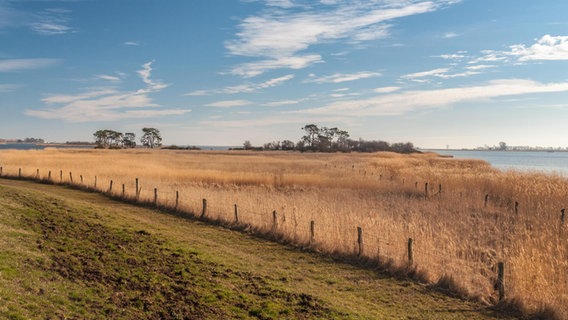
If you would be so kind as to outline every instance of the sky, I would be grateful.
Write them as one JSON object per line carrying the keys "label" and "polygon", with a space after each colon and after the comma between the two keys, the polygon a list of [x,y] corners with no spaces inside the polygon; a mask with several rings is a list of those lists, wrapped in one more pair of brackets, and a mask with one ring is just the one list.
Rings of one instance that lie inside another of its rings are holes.
{"label": "sky", "polygon": [[164,144],[238,146],[248,139],[254,146],[277,140],[299,141],[307,124],[346,129],[353,139],[411,142],[419,148],[470,148],[501,143],[518,146],[568,147],[568,0],[365,0],[167,0],[0,0],[0,139],[35,137],[54,142],[94,141],[93,133],[101,128],[140,134],[143,126],[160,129]]}

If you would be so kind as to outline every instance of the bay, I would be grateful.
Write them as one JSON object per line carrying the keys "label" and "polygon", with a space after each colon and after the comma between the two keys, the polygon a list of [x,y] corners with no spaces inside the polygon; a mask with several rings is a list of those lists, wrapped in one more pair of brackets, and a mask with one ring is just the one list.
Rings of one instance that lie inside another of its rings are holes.
{"label": "bay", "polygon": [[493,167],[504,170],[535,171],[550,174],[557,174],[568,177],[568,152],[525,151],[498,151],[476,150],[429,150],[444,155],[451,155],[458,159],[480,159],[490,163]]}

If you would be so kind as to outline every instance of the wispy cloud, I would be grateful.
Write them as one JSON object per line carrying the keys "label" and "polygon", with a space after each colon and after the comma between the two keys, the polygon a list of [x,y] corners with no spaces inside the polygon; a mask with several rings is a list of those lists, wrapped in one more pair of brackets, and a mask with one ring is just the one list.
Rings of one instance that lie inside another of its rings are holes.
{"label": "wispy cloud", "polygon": [[269,102],[264,104],[264,106],[272,107],[276,107],[290,105],[294,105],[302,102],[306,100],[307,99],[299,99],[295,100],[286,100]]}
{"label": "wispy cloud", "polygon": [[62,61],[58,59],[49,59],[41,58],[39,59],[8,59],[0,60],[0,72],[8,72],[28,70],[33,70],[37,69],[46,68],[57,64]]}
{"label": "wispy cloud", "polygon": [[197,90],[184,95],[191,96],[201,96],[215,94],[228,94],[247,93],[256,92],[260,90],[277,86],[281,85],[286,82],[294,78],[294,75],[289,74],[281,77],[274,78],[260,83],[247,83],[240,85],[232,86],[228,86],[224,88],[219,89],[205,90]]}
{"label": "wispy cloud", "polygon": [[488,82],[484,85],[420,91],[411,91],[379,96],[367,99],[342,101],[334,102],[323,107],[294,112],[314,115],[355,117],[374,116],[398,115],[421,109],[438,108],[465,102],[487,100],[503,97],[519,96],[529,94],[564,92],[568,92],[568,82],[560,83],[541,83],[533,81],[520,79],[502,79]]}
{"label": "wispy cloud", "polygon": [[86,122],[109,121],[132,118],[148,118],[160,116],[175,115],[181,115],[192,111],[188,109],[162,109],[160,105],[153,102],[149,95],[151,93],[159,92],[168,86],[151,78],[152,61],[143,65],[141,70],[137,72],[141,79],[146,85],[146,87],[133,91],[119,91],[115,89],[94,89],[80,94],[64,95],[51,95],[41,100],[49,107],[37,110],[29,110],[25,111],[26,115],[47,119],[58,119],[71,122]]}
{"label": "wispy cloud", "polygon": [[303,82],[307,83],[339,83],[359,80],[368,78],[377,77],[381,76],[383,74],[376,72],[363,71],[357,73],[345,74],[337,73],[332,75],[320,77],[315,77],[307,79]]}
{"label": "wispy cloud", "polygon": [[435,69],[427,71],[413,73],[402,76],[402,78],[406,79],[411,80],[422,78],[442,75],[446,73],[451,69],[447,68],[437,68],[439,69]]}
{"label": "wispy cloud", "polygon": [[274,59],[269,59],[253,62],[241,64],[231,70],[231,74],[237,75],[245,78],[249,78],[257,76],[271,70],[282,69],[291,69],[296,70],[305,68],[315,63],[320,63],[324,62],[321,56],[317,54],[310,54],[306,55],[301,55],[282,57],[278,57]]}
{"label": "wispy cloud", "polygon": [[439,69],[409,74],[402,76],[402,78],[408,80],[416,82],[429,82],[423,78],[433,77],[443,79],[449,79],[461,77],[467,77],[479,74],[481,73],[479,71],[469,70],[461,72],[453,73],[449,73],[451,70],[448,68],[439,68]]}
{"label": "wispy cloud", "polygon": [[377,93],[390,93],[398,91],[402,88],[401,87],[393,86],[390,86],[386,87],[382,87],[374,89],[373,91]]}
{"label": "wispy cloud", "polygon": [[70,26],[68,15],[72,12],[66,9],[57,8],[59,9],[47,9],[38,13],[34,17],[35,21],[30,24],[30,28],[35,32],[42,35],[59,35],[74,32],[76,32],[76,30]]}
{"label": "wispy cloud", "polygon": [[246,100],[227,100],[223,101],[220,101],[208,104],[204,106],[223,108],[227,108],[243,106],[250,105],[251,103],[250,101]]}
{"label": "wispy cloud", "polygon": [[12,84],[0,84],[0,93],[4,93],[16,91],[19,87],[20,89],[20,85]]}
{"label": "wispy cloud", "polygon": [[[365,1],[349,2],[327,1],[325,7],[318,6],[317,10],[307,2],[302,2],[301,10],[297,9],[293,10],[266,10],[257,15],[249,16],[242,21],[239,26],[240,31],[236,35],[236,39],[227,41],[225,45],[230,54],[256,58],[261,60],[239,65],[232,70],[233,74],[247,77],[251,77],[259,75],[270,70],[282,68],[301,69],[323,60],[319,54],[303,52],[318,44],[342,41],[354,43],[388,37],[391,26],[390,22],[398,18],[430,12],[458,2],[454,0],[435,0],[431,1],[409,0],[407,1]],[[272,5],[278,4],[282,8],[291,7],[292,1],[271,1]]]}
{"label": "wispy cloud", "polygon": [[118,82],[122,81],[122,78],[118,77],[119,76],[107,75],[96,75],[95,78],[97,79],[109,81],[114,82]]}
{"label": "wispy cloud", "polygon": [[142,44],[141,42],[135,41],[127,41],[123,43],[123,45],[128,46],[141,46]]}
{"label": "wispy cloud", "polygon": [[455,38],[459,36],[460,35],[454,32],[448,32],[444,34],[443,37],[444,38],[448,39]]}

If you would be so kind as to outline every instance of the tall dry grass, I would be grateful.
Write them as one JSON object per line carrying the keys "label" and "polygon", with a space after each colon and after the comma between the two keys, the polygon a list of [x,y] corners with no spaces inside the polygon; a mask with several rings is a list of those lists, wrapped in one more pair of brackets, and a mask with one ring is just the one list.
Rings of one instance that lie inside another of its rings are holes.
{"label": "tall dry grass", "polygon": [[0,158],[3,175],[17,175],[20,167],[24,176],[33,177],[40,171],[40,178],[45,179],[50,170],[53,182],[58,182],[63,171],[63,182],[68,183],[72,171],[74,182],[93,188],[96,176],[98,190],[107,191],[113,179],[113,194],[121,195],[123,183],[127,197],[135,195],[135,178],[140,179],[141,201],[153,202],[154,188],[158,188],[158,202],[163,206],[175,207],[175,193],[179,192],[179,210],[200,214],[203,197],[208,200],[208,216],[230,222],[234,220],[234,205],[238,204],[239,222],[267,230],[273,229],[273,211],[277,212],[277,232],[291,241],[301,244],[310,242],[310,222],[314,221],[315,231],[313,247],[322,251],[353,255],[358,251],[357,226],[363,229],[363,256],[401,267],[407,264],[407,240],[412,237],[414,246],[414,267],[432,283],[454,281],[465,294],[494,304],[498,295],[494,289],[497,262],[505,262],[505,287],[507,300],[518,302],[529,313],[549,307],[562,318],[568,318],[568,227],[561,225],[560,212],[568,199],[568,180],[560,176],[510,171],[501,172],[478,160],[460,160],[441,158],[434,154],[404,155],[389,153],[367,154],[321,154],[131,150],[127,151],[49,149],[41,151],[1,151]]}

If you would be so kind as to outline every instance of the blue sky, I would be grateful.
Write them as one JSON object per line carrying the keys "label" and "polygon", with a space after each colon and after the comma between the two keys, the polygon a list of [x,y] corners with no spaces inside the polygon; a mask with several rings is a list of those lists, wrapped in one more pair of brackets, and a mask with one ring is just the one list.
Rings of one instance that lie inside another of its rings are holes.
{"label": "blue sky", "polygon": [[142,127],[158,127],[166,144],[191,145],[241,145],[246,139],[257,145],[274,140],[300,140],[303,125],[310,123],[347,130],[353,138],[378,139],[393,142],[411,142],[422,148],[455,148],[497,145],[501,140],[513,145],[568,147],[568,1],[562,0],[399,0],[362,1],[320,0],[168,0],[60,1],[0,0],[0,138],[41,137],[49,141],[93,140],[92,135],[98,128],[140,133]]}

